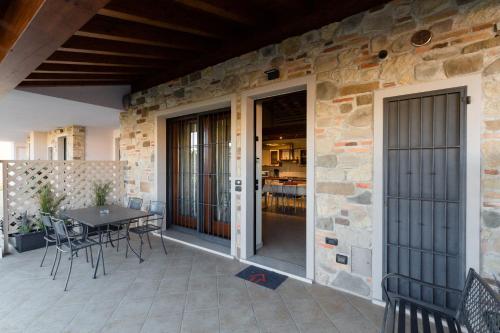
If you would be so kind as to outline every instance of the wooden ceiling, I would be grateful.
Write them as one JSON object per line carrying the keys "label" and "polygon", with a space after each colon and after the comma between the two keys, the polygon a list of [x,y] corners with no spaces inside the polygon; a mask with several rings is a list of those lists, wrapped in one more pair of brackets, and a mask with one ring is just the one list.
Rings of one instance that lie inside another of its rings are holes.
{"label": "wooden ceiling", "polygon": [[[360,0],[344,1],[322,0],[250,0],[244,1],[224,0],[85,0],[99,3],[95,13],[54,49],[52,53],[37,64],[29,75],[24,76],[20,85],[27,86],[108,85],[131,84],[134,90],[144,89],[182,76],[256,49],[308,31],[382,4],[384,0]],[[16,2],[28,0],[0,0],[0,12],[9,2],[12,7]],[[64,0],[77,5],[84,0]],[[52,32],[56,36],[59,29],[56,25]],[[55,2],[63,0],[46,0],[45,2]]]}
{"label": "wooden ceiling", "polygon": [[262,104],[262,141],[302,138],[306,138],[307,122],[307,95],[306,91],[299,91],[293,93],[271,97],[260,101]]}

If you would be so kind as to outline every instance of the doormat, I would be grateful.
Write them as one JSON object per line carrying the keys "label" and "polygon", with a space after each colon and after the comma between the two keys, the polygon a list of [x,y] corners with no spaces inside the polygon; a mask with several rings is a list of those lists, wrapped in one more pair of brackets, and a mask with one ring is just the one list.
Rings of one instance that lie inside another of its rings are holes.
{"label": "doormat", "polygon": [[288,277],[271,271],[270,271],[254,266],[249,266],[237,274],[236,276],[259,285],[273,290],[279,287]]}

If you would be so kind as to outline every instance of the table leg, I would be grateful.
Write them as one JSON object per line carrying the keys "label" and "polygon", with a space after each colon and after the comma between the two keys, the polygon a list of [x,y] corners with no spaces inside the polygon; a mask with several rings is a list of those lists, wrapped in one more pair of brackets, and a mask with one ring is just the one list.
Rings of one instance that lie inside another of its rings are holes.
{"label": "table leg", "polygon": [[100,247],[98,255],[97,260],[94,271],[94,277],[93,275],[94,280],[96,278],[97,270],[99,266],[99,264],[102,254],[102,233],[101,228],[98,229],[99,237],[99,241]]}

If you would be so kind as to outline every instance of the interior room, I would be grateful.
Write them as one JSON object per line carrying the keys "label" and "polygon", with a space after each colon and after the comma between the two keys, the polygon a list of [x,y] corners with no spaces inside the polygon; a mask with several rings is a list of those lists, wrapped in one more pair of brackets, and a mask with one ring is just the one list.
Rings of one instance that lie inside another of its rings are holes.
{"label": "interior room", "polygon": [[306,262],[306,191],[307,183],[306,178],[307,162],[306,155],[307,149],[306,126],[306,90],[293,93],[267,98],[256,103],[256,131],[258,139],[256,143],[257,167],[257,177],[260,177],[258,184],[256,206],[256,251],[257,255],[304,267]]}

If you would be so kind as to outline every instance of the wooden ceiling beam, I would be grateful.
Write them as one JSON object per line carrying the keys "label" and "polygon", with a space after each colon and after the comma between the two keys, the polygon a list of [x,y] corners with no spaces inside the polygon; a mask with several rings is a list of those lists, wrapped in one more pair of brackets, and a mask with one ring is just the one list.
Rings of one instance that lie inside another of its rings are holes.
{"label": "wooden ceiling beam", "polygon": [[155,68],[165,68],[171,66],[173,62],[166,62],[155,59],[145,59],[129,57],[94,54],[72,52],[56,51],[44,63],[76,64],[102,66],[136,67]]}
{"label": "wooden ceiling beam", "polygon": [[98,39],[80,36],[73,36],[58,49],[61,51],[76,52],[96,54],[109,55],[124,56],[142,58],[176,60],[189,58],[194,56],[196,53],[189,51],[174,49],[170,49],[156,46],[142,45],[117,41]]}
{"label": "wooden ceiling beam", "polygon": [[167,30],[138,23],[121,20],[100,15],[96,15],[93,19],[80,29],[75,35],[102,39],[149,45],[172,48],[176,49],[193,50],[197,51],[210,49],[214,46],[212,42],[204,38],[180,32],[174,32]]}
{"label": "wooden ceiling beam", "polygon": [[4,0],[1,5],[2,6],[0,14],[0,61],[6,56],[24,30],[41,7],[44,1],[42,0]]}
{"label": "wooden ceiling beam", "polygon": [[257,14],[253,15],[249,8],[240,8],[246,2],[242,1],[232,1],[221,4],[220,2],[203,0],[174,0],[178,3],[184,6],[203,12],[208,13],[217,17],[230,21],[249,26],[254,26],[258,22],[258,18]]}
{"label": "wooden ceiling beam", "polygon": [[138,77],[138,75],[133,73],[121,74],[110,74],[104,73],[94,74],[82,73],[78,74],[74,73],[40,73],[34,72],[27,77],[24,81],[59,81],[64,80],[68,81],[75,80],[113,80],[132,80]]}
{"label": "wooden ceiling beam", "polygon": [[74,0],[14,0],[9,7],[2,18],[3,22],[0,44],[4,55],[0,64],[0,96],[13,89],[27,76],[91,18],[96,14],[98,10],[107,4],[110,0],[88,0],[84,1]]}
{"label": "wooden ceiling beam", "polygon": [[129,67],[107,66],[80,65],[70,64],[46,63],[42,63],[33,73],[75,73],[98,74],[123,74],[123,75],[144,73],[144,68],[136,67]]}
{"label": "wooden ceiling beam", "polygon": [[177,5],[173,1],[141,0],[141,4],[139,7],[136,0],[116,0],[111,2],[105,7],[98,11],[100,15],[143,24],[165,29],[187,33],[200,36],[218,39],[225,39],[232,31],[231,27],[219,20],[208,17],[202,17],[186,7]]}
{"label": "wooden ceiling beam", "polygon": [[22,87],[49,86],[94,86],[115,85],[128,85],[131,83],[127,80],[112,80],[108,81],[92,80],[87,81],[23,81],[18,85]]}

